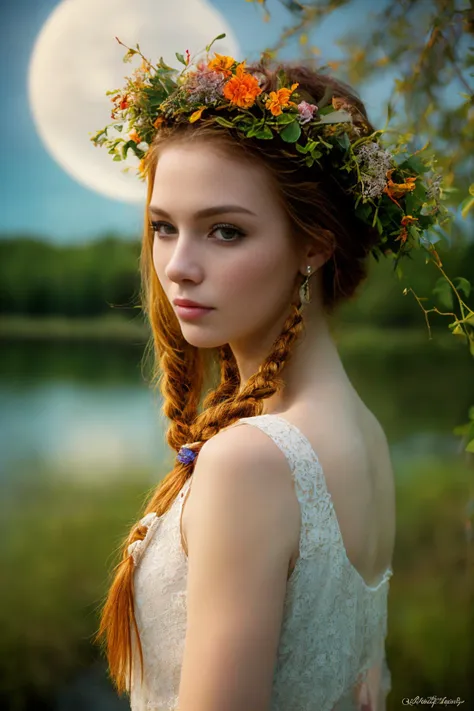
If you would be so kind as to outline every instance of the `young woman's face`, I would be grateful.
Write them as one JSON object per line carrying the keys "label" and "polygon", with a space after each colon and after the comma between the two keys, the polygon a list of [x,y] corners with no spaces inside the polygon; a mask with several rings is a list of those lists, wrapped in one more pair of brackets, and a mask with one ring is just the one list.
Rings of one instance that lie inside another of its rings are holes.
{"label": "young woman's face", "polygon": [[[262,337],[287,310],[292,298],[301,261],[289,232],[287,220],[268,179],[260,167],[240,162],[211,147],[207,142],[192,144],[174,144],[162,150],[156,171],[150,207],[150,219],[154,224],[153,261],[157,276],[180,321],[183,337],[194,346],[208,348],[228,343],[232,346],[251,344]],[[201,315],[193,311],[190,316],[172,302],[178,298],[191,300],[212,308]]]}

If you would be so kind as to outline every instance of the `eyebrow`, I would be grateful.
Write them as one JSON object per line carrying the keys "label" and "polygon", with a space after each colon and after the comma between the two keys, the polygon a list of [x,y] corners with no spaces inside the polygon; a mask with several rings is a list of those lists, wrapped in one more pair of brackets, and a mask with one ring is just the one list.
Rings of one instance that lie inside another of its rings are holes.
{"label": "eyebrow", "polygon": [[[226,213],[246,213],[255,216],[255,213],[239,205],[222,205],[220,206],[215,206],[203,209],[195,213],[194,217],[198,219],[208,217],[212,215]],[[148,209],[150,214],[154,216],[163,216],[169,219],[172,217],[164,210],[156,206],[150,205]]]}

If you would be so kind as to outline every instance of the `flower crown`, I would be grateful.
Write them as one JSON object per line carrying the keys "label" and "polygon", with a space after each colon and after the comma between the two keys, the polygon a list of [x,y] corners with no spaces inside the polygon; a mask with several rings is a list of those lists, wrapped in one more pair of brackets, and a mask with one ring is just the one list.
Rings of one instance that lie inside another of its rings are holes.
{"label": "flower crown", "polygon": [[[140,160],[138,174],[141,180],[145,179],[145,158],[154,136],[162,127],[182,122],[194,123],[206,118],[236,132],[243,140],[251,138],[267,141],[277,137],[286,144],[294,144],[295,151],[290,159],[310,169],[316,162],[322,175],[329,172],[345,192],[353,197],[355,213],[362,222],[376,228],[380,236],[380,244],[372,250],[376,260],[379,253],[392,256],[397,260],[415,247],[431,248],[439,237],[428,239],[427,233],[451,218],[441,201],[444,197],[440,175],[434,171],[435,158],[424,159],[419,155],[427,146],[410,155],[401,135],[392,150],[383,146],[380,138],[385,128],[370,133],[365,118],[354,105],[335,95],[329,86],[317,104],[296,82],[290,84],[284,70],[277,71],[277,89],[267,92],[262,89],[262,76],[246,69],[246,61],[239,62],[232,57],[215,53],[210,59],[209,51],[214,42],[225,37],[223,33],[206,46],[206,59],[194,59],[186,49],[185,54],[175,53],[184,68],[180,72],[166,64],[161,57],[155,66],[142,55],[138,43],[135,50],[116,40],[128,49],[122,61],[129,62],[136,53],[142,57],[142,64],[127,80],[126,87],[106,92],[113,104],[111,115],[113,122],[93,135],[90,140],[96,145],[106,145],[114,161],[125,160],[130,149]],[[112,126],[121,134],[128,121],[127,137],[107,137],[107,131]],[[265,66],[268,56],[262,53],[261,66]]]}

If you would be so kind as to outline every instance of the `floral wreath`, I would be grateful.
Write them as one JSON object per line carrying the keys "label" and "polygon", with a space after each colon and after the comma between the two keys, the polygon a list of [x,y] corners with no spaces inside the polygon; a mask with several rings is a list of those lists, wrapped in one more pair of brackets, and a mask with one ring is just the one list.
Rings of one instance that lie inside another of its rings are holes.
{"label": "floral wreath", "polygon": [[[203,117],[235,131],[240,137],[271,140],[278,136],[282,141],[295,146],[296,154],[290,159],[310,168],[315,163],[325,172],[330,169],[344,191],[353,196],[356,217],[379,231],[380,243],[372,251],[377,261],[379,254],[394,256],[396,263],[413,248],[423,247],[434,252],[437,228],[452,217],[443,204],[442,176],[435,171],[436,158],[423,159],[420,154],[428,145],[410,154],[402,135],[390,150],[382,144],[381,136],[387,129],[379,129],[367,135],[368,127],[364,117],[354,105],[335,95],[329,86],[317,105],[307,93],[298,89],[299,83],[289,83],[284,70],[277,71],[277,91],[264,92],[261,87],[261,76],[246,69],[246,61],[239,62],[232,57],[216,53],[209,59],[209,51],[214,42],[226,36],[220,33],[206,48],[206,59],[194,59],[187,49],[184,54],[175,53],[184,70],[179,71],[167,65],[162,57],[155,66],[141,54],[139,44],[134,50],[115,38],[127,51],[122,61],[129,62],[136,53],[142,57],[142,64],[127,80],[125,88],[107,91],[113,104],[112,122],[89,138],[96,145],[106,145],[114,161],[125,160],[130,149],[139,158],[138,177],[145,180],[145,157],[155,134],[164,126],[180,122],[195,123]],[[107,131],[112,126],[121,134],[127,121],[127,137],[108,138]],[[263,53],[260,60],[264,66],[270,55]],[[428,231],[435,233],[430,240],[427,235]]]}

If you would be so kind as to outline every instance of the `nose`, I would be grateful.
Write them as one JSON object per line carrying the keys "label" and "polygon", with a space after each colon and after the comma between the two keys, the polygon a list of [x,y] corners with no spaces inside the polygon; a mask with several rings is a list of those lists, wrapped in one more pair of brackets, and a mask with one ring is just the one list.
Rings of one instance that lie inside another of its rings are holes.
{"label": "nose", "polygon": [[198,246],[192,238],[182,234],[173,241],[165,269],[165,275],[171,281],[178,283],[187,280],[199,283],[203,278],[203,268],[199,253]]}

